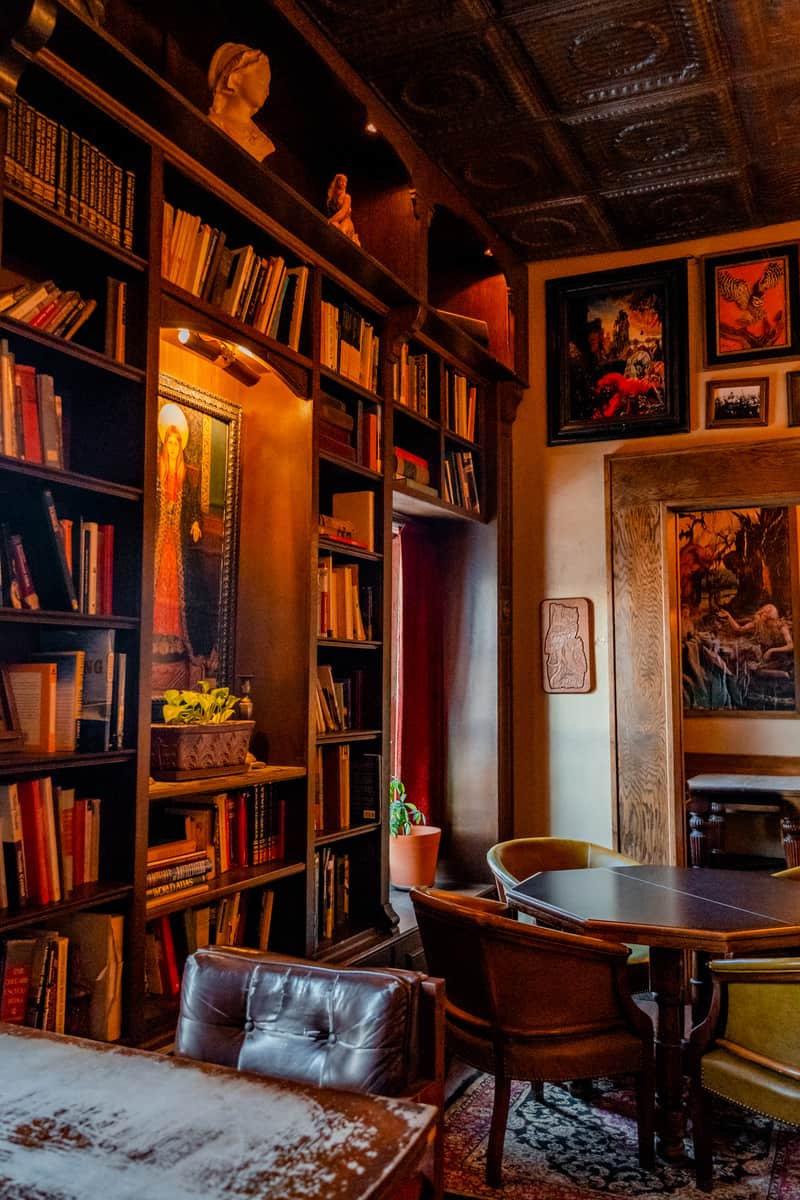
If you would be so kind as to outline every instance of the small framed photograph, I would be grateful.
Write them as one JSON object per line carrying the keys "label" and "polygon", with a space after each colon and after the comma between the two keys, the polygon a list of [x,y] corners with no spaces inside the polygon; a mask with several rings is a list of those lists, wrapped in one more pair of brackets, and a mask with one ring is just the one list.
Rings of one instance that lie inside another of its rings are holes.
{"label": "small framed photograph", "polygon": [[705,305],[705,362],[708,367],[800,356],[800,298],[797,242],[704,257],[703,262]]}
{"label": "small framed photograph", "polygon": [[547,281],[546,294],[548,445],[670,434],[688,429],[687,318],[687,261],[672,260]]}
{"label": "small framed photograph", "polygon": [[787,415],[787,425],[791,427],[800,425],[800,371],[791,371],[786,373]]}
{"label": "small framed photograph", "polygon": [[768,377],[708,381],[706,387],[707,402],[706,419],[706,427],[765,426],[768,421],[768,404],[769,382]]}

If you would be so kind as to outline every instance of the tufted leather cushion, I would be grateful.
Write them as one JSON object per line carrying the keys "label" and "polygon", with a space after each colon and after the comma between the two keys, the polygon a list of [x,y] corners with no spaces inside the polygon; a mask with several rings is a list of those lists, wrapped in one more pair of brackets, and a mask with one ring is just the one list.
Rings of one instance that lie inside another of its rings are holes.
{"label": "tufted leather cushion", "polygon": [[175,1046],[177,1053],[191,1058],[321,1086],[396,1095],[408,1089],[416,1079],[418,1056],[417,1022],[421,976],[417,972],[329,967],[280,957],[224,948],[207,948],[188,957],[185,968]]}

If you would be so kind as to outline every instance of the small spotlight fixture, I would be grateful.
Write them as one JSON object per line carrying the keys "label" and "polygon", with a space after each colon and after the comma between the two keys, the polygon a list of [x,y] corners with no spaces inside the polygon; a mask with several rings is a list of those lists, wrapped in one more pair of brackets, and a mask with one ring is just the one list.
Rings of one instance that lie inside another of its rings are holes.
{"label": "small spotlight fixture", "polygon": [[[172,336],[180,345],[220,367],[246,386],[253,386],[270,369],[268,364],[249,349],[182,326]],[[161,332],[170,340],[168,329]]]}
{"label": "small spotlight fixture", "polygon": [[368,134],[373,135],[377,134],[378,130],[377,126],[373,121],[368,121],[365,126],[365,130]]}
{"label": "small spotlight fixture", "polygon": [[487,257],[493,257],[493,252],[491,248],[487,247],[484,251],[484,256]]}

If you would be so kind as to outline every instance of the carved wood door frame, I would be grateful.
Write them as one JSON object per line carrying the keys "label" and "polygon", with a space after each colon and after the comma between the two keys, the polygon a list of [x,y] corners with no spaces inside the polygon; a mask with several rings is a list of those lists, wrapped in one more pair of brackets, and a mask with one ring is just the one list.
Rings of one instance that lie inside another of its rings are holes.
{"label": "carved wood door frame", "polygon": [[610,635],[612,642],[612,749],[615,762],[615,795],[619,849],[644,862],[685,863],[683,758],[681,740],[681,691],[672,682],[680,678],[677,620],[677,577],[674,511],[688,506],[725,507],[800,503],[800,440],[788,439],[644,454],[622,454],[606,456],[606,501],[608,537]]}

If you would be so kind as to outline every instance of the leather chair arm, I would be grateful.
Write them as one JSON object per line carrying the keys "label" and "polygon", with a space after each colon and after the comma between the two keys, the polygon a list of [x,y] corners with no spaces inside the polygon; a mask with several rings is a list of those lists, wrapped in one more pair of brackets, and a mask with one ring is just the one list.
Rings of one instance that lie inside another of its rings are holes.
{"label": "leather chair arm", "polygon": [[766,958],[713,960],[709,964],[710,970],[728,984],[740,981],[745,982],[754,982],[757,976],[759,981],[780,982],[800,982],[800,958],[792,957]]}
{"label": "leather chair arm", "polygon": [[764,1061],[784,1061],[800,1068],[800,1054],[797,1049],[796,1020],[800,1004],[800,995],[795,989],[800,983],[800,958],[716,960],[710,963],[713,985],[711,1004],[707,1018],[692,1031],[691,1054],[695,1067],[712,1043],[723,1043],[731,1052],[745,1058],[755,1057]]}

